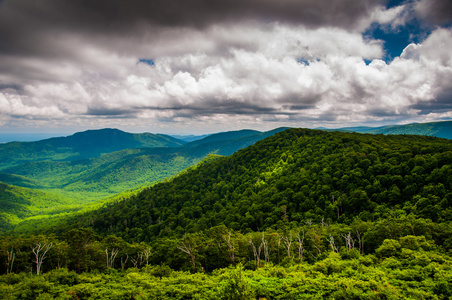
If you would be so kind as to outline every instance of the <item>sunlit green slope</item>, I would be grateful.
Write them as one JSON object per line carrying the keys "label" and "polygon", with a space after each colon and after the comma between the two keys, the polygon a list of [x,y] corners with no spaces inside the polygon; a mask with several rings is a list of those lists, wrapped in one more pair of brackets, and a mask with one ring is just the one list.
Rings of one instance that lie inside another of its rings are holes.
{"label": "sunlit green slope", "polygon": [[[452,141],[428,137],[369,135],[296,129],[289,129],[259,142],[228,157],[222,158],[176,178],[170,182],[159,184],[120,204],[97,212],[93,215],[95,227],[100,233],[108,229],[132,240],[208,229],[209,227],[223,224],[232,229],[246,231],[257,231],[288,222],[302,223],[308,220],[349,223],[358,217],[364,220],[375,220],[398,210],[435,221],[451,220],[452,186]],[[140,236],[131,236],[127,228],[139,228]]]}
{"label": "sunlit green slope", "polygon": [[[216,134],[213,139],[209,137],[206,141],[179,147],[163,147],[128,149],[105,154],[99,157],[80,160],[53,161],[49,160],[33,161],[3,169],[0,175],[0,181],[13,185],[36,189],[48,193],[62,195],[67,198],[71,199],[70,204],[79,206],[113,196],[124,191],[151,185],[175,175],[188,167],[193,166],[210,154],[229,155],[242,148],[284,129],[275,130],[261,133],[248,131],[230,132]],[[58,203],[53,201],[52,206],[59,207]],[[11,218],[16,218],[11,214]]]}
{"label": "sunlit green slope", "polygon": [[109,153],[96,158],[72,161],[35,161],[4,169],[0,175],[0,179],[7,183],[27,187],[48,190],[57,190],[83,202],[90,199],[97,199],[144,185],[148,185],[174,175],[186,168],[195,164],[209,154],[229,155],[240,149],[284,129],[283,128],[262,133],[250,131],[243,135],[243,131],[222,133],[206,138],[204,142],[200,141],[176,148],[150,148],[130,149]]}
{"label": "sunlit green slope", "polygon": [[3,230],[9,229],[21,220],[34,215],[45,214],[52,214],[60,212],[62,208],[68,209],[71,203],[70,199],[63,196],[26,188],[9,185],[0,182],[0,228]]}

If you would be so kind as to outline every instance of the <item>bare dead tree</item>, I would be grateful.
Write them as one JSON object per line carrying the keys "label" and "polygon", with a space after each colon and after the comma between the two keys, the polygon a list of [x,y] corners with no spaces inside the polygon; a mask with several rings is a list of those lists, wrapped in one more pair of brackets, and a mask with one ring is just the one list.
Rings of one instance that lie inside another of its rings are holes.
{"label": "bare dead tree", "polygon": [[269,253],[268,244],[265,239],[265,235],[263,231],[262,234],[262,241],[261,245],[263,245],[264,255],[264,260],[266,263],[269,262]]}
{"label": "bare dead tree", "polygon": [[138,266],[141,266],[143,262],[143,258],[144,254],[142,253],[138,253],[136,258],[130,257],[132,258],[130,258],[134,267],[134,268],[138,268]]}
{"label": "bare dead tree", "polygon": [[147,266],[148,264],[149,258],[151,255],[151,247],[148,247],[144,249],[142,253],[145,259],[146,263]]}
{"label": "bare dead tree", "polygon": [[258,253],[258,267],[260,264],[260,256],[262,251],[263,245],[263,244],[262,242],[259,246],[258,251],[257,255]]}
{"label": "bare dead tree", "polygon": [[113,268],[114,266],[114,262],[117,255],[119,251],[119,249],[111,249],[110,254],[109,253],[108,248],[105,249],[106,257],[107,269]]}
{"label": "bare dead tree", "polygon": [[299,258],[301,262],[303,261],[304,249],[303,245],[305,236],[305,232],[306,231],[302,230],[302,238],[298,232],[298,238],[299,246],[298,250]]}
{"label": "bare dead tree", "polygon": [[357,237],[358,241],[359,251],[360,254],[364,254],[364,241],[362,237],[361,238],[361,234],[356,228]]}
{"label": "bare dead tree", "polygon": [[330,234],[329,241],[332,251],[337,252],[339,252],[336,246],[334,241],[334,237],[331,235]]}
{"label": "bare dead tree", "polygon": [[350,231],[347,235],[343,235],[345,242],[346,247],[349,251],[355,248],[355,243],[351,235],[351,233]]}
{"label": "bare dead tree", "polygon": [[251,245],[253,252],[255,263],[257,268],[259,266],[260,262],[260,255],[262,247],[262,244],[259,246],[258,251],[252,239],[249,239],[249,244]]}
{"label": "bare dead tree", "polygon": [[36,274],[39,276],[42,265],[44,259],[48,251],[52,248],[53,244],[53,243],[48,244],[46,243],[42,244],[40,241],[39,243],[37,243],[35,247],[31,246],[31,248],[35,256],[36,270]]}
{"label": "bare dead tree", "polygon": [[7,259],[6,257],[7,274],[13,273],[12,272],[13,266],[15,258],[15,254],[16,255],[13,248],[11,248],[11,251],[8,251],[7,249]]}
{"label": "bare dead tree", "polygon": [[249,241],[248,241],[253,251],[254,260],[256,265],[257,265],[257,251],[253,241],[250,238]]}
{"label": "bare dead tree", "polygon": [[123,261],[123,257],[121,257],[121,270],[124,270],[126,264],[129,258],[129,256],[126,252],[126,257]]}
{"label": "bare dead tree", "polygon": [[190,256],[192,265],[194,270],[196,270],[196,257],[194,251],[194,249],[191,244],[189,240],[187,238],[185,233],[184,238],[181,242],[182,244],[183,245],[176,247],[183,252],[188,254]]}
{"label": "bare dead tree", "polygon": [[292,238],[292,234],[290,231],[289,237],[283,236],[282,239],[287,252],[287,257],[290,258],[291,256],[291,252]]}
{"label": "bare dead tree", "polygon": [[228,235],[222,235],[223,240],[225,241],[228,248],[228,254],[230,258],[233,265],[235,265],[235,251],[233,243],[231,240],[232,233],[230,232],[228,232]]}

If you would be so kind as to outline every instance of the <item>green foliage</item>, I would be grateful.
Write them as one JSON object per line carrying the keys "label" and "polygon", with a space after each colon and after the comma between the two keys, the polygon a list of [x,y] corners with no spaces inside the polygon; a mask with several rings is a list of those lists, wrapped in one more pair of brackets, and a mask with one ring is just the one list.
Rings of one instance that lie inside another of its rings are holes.
{"label": "green foliage", "polygon": [[[452,174],[452,142],[431,137],[367,135],[297,129],[290,129],[272,136],[234,154],[190,170],[168,182],[158,184],[117,205],[106,207],[93,215],[95,229],[99,232],[115,232],[126,239],[139,241],[161,236],[170,236],[207,229],[211,227],[223,224],[230,228],[244,232],[261,230],[274,227],[301,225],[307,222],[341,223],[350,224],[357,218],[367,222],[398,220],[405,218],[415,218],[437,222],[451,221],[452,211],[450,206]],[[386,238],[397,238],[402,230],[410,231],[404,224],[367,230],[376,236],[372,240],[379,244]],[[140,229],[140,236],[130,232],[126,228]],[[370,251],[376,250],[376,245],[370,245]],[[408,223],[417,222],[410,219]]]}
{"label": "green foliage", "polygon": [[[0,228],[3,230],[10,229],[22,219],[35,215],[59,213],[60,209],[71,210],[70,206],[71,200],[63,196],[46,192],[4,184],[0,182]],[[57,210],[56,207],[60,207]]]}
{"label": "green foliage", "polygon": [[[148,134],[134,135],[115,130],[89,131],[65,138],[53,139],[31,143],[14,143],[2,150],[6,157],[10,150],[16,152],[4,160],[0,180],[8,184],[37,189],[53,196],[50,197],[37,197],[47,199],[44,204],[52,207],[52,211],[44,210],[39,207],[41,216],[70,213],[74,210],[80,210],[82,205],[121,193],[125,191],[151,185],[174,176],[188,167],[193,166],[213,153],[229,155],[238,150],[284,129],[279,129],[267,132],[247,131],[230,132],[213,135],[201,140],[181,146],[181,142],[165,136]],[[34,214],[27,212],[36,210],[34,204],[30,203],[3,212],[2,218],[5,230]],[[68,157],[62,157],[54,154],[60,150],[69,152]],[[16,205],[14,201],[8,201],[9,206]],[[28,223],[37,224],[31,218]],[[19,225],[31,228],[28,224]],[[136,149],[123,150],[128,147]],[[25,201],[33,201],[25,197]]]}
{"label": "green foliage", "polygon": [[66,269],[56,269],[39,276],[24,273],[4,275],[0,276],[0,295],[5,299],[173,299],[420,299],[448,299],[451,295],[451,258],[446,256],[439,256],[434,252],[425,252],[428,257],[444,260],[440,263],[431,261],[427,266],[407,265],[409,260],[401,259],[399,266],[388,269],[384,261],[367,266],[358,259],[343,260],[337,253],[331,252],[326,258],[314,264],[298,263],[286,268],[276,265],[268,264],[254,271],[245,271],[240,264],[235,268],[218,269],[211,273],[192,273],[170,270],[163,276],[154,276],[148,267],[141,269],[130,269],[123,271],[96,272],[77,274]]}
{"label": "green foliage", "polygon": [[153,266],[149,265],[142,269],[147,273],[155,277],[161,278],[164,277],[168,277],[172,274],[173,270],[169,267],[167,265],[163,264],[164,265],[157,265]]}
{"label": "green foliage", "polygon": [[389,239],[385,239],[380,247],[376,249],[376,254],[382,257],[389,257],[397,255],[400,252],[401,246],[399,242],[395,240]]}
{"label": "green foliage", "polygon": [[[210,156],[200,164],[183,172],[179,176],[132,194],[125,199],[118,198],[110,200],[99,210],[81,213],[48,227],[49,235],[0,236],[0,284],[0,296],[11,299],[257,299],[445,299],[451,298],[452,272],[452,221],[451,217],[452,185],[452,145],[450,141],[427,137],[370,135],[293,129],[284,131],[227,157]],[[38,243],[52,244],[38,276],[30,274],[36,263],[30,246]],[[196,157],[201,149],[197,145],[184,148]],[[144,149],[124,151],[132,156]],[[12,193],[12,189],[5,185],[5,192]],[[109,154],[98,159],[109,160]],[[253,137],[245,132],[243,138]]]}
{"label": "green foliage", "polygon": [[229,272],[227,279],[223,282],[223,286],[221,290],[219,299],[230,300],[240,300],[255,299],[255,293],[251,288],[248,282],[245,278],[243,274],[243,266],[239,264],[235,269]]}

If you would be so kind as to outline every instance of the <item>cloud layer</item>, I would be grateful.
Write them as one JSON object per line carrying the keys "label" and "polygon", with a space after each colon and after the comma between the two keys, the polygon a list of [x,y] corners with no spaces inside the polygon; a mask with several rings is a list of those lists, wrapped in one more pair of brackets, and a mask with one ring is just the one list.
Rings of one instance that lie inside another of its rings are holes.
{"label": "cloud layer", "polygon": [[[0,47],[0,122],[5,130],[15,127],[57,128],[117,127],[129,129],[171,132],[206,132],[247,127],[268,129],[278,126],[341,126],[353,124],[425,121],[451,118],[452,68],[452,31],[447,25],[452,20],[448,1],[408,1],[387,9],[383,1],[344,0],[331,2],[305,0],[261,1],[151,1],[8,0],[0,2]],[[423,22],[430,32],[422,42],[407,45],[403,52],[391,61],[384,62],[385,42],[362,34],[375,23],[395,32],[411,21]]]}

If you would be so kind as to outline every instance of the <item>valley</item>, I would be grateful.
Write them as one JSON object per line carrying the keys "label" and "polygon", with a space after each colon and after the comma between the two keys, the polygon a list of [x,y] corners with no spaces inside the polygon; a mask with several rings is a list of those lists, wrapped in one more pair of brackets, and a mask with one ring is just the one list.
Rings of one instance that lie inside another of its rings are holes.
{"label": "valley", "polygon": [[[221,133],[174,147],[164,147],[125,149],[84,159],[42,160],[15,162],[2,169],[1,202],[5,230],[0,238],[1,273],[0,294],[5,299],[48,297],[60,298],[101,299],[192,299],[305,299],[309,298],[338,299],[448,299],[452,294],[452,141],[431,136],[367,134],[306,129],[282,128],[267,132],[245,131]],[[40,270],[30,258],[30,245],[47,245],[48,254]],[[78,194],[80,198],[70,198],[71,193]]]}
{"label": "valley", "polygon": [[246,130],[214,134],[189,143],[168,136],[149,134],[132,134],[112,129],[107,129],[77,133],[68,137],[21,143],[16,142],[0,145],[0,157],[3,157],[0,164],[0,181],[8,185],[13,189],[21,187],[43,192],[40,197],[52,209],[48,210],[44,207],[34,207],[34,200],[30,199],[15,213],[15,202],[21,203],[21,199],[10,196],[3,198],[4,205],[11,207],[6,211],[0,211],[0,223],[3,230],[11,228],[22,220],[35,215],[38,210],[41,217],[47,213],[79,211],[84,206],[92,203],[97,205],[102,202],[108,202],[110,198],[125,198],[128,194],[176,175],[188,167],[195,165],[211,154],[222,155],[229,155],[240,149],[284,129],[283,128],[265,132]]}

